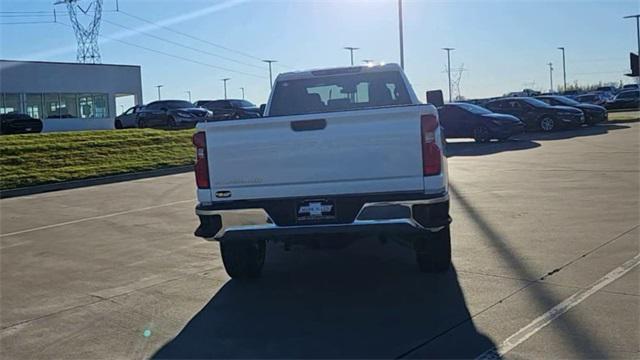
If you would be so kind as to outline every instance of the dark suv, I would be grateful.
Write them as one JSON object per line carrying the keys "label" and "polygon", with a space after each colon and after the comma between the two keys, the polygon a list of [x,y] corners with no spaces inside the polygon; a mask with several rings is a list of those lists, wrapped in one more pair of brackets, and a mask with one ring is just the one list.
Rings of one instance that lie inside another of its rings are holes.
{"label": "dark suv", "polygon": [[484,106],[496,113],[503,113],[513,115],[520,119],[526,126],[530,130],[541,130],[546,132],[555,130],[561,128],[575,127],[583,124],[585,120],[583,112],[576,108],[564,106],[552,106],[542,101],[528,97],[514,97],[510,98],[504,98],[491,101]]}
{"label": "dark suv", "polygon": [[608,116],[607,110],[601,106],[590,104],[585,104],[563,96],[551,95],[547,95],[543,96],[538,96],[535,98],[553,106],[567,106],[576,108],[583,111],[585,118],[585,122],[589,125],[593,125],[607,120]]}
{"label": "dark suv", "polygon": [[624,110],[622,109],[636,110],[640,109],[640,91],[636,90],[628,90],[618,93],[614,99],[606,103],[605,107],[610,110]]}
{"label": "dark suv", "polygon": [[157,127],[180,128],[194,127],[197,122],[208,120],[212,118],[212,112],[205,109],[196,107],[191,102],[180,100],[163,100],[153,102],[140,109],[137,115],[138,123],[140,128],[151,127]]}
{"label": "dark suv", "polygon": [[213,112],[213,120],[227,120],[232,119],[255,118],[260,117],[260,109],[254,104],[245,100],[230,99],[228,100],[214,100],[210,101],[202,100],[195,103]]}

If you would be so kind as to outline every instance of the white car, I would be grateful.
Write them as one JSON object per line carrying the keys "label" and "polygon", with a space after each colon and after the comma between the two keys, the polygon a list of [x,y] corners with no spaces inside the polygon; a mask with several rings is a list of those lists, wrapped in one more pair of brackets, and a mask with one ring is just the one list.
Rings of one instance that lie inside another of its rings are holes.
{"label": "white car", "polygon": [[[195,234],[206,239],[220,242],[223,264],[232,278],[258,277],[264,264],[266,241],[282,242],[285,246],[323,242],[332,246],[360,235],[402,239],[414,247],[419,268],[423,271],[440,272],[450,269],[451,255],[448,180],[443,138],[435,106],[420,103],[401,68],[395,64],[339,68],[286,73],[277,77],[263,118],[221,122],[198,123],[193,139],[198,160],[195,166],[198,204],[195,211],[201,222]],[[248,210],[262,214],[250,217]]]}

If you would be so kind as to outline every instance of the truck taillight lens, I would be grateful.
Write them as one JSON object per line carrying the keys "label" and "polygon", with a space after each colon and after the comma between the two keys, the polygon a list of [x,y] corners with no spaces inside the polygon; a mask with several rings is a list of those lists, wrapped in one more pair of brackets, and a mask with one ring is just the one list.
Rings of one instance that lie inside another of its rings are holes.
{"label": "truck taillight lens", "polygon": [[198,132],[193,135],[192,140],[193,145],[196,147],[196,162],[194,167],[197,187],[201,189],[205,188],[209,188],[209,174],[208,163],[206,153],[206,137],[205,132]]}
{"label": "truck taillight lens", "polygon": [[440,174],[441,170],[442,153],[436,142],[436,131],[439,125],[436,115],[427,114],[421,116],[422,149],[423,169],[423,176],[430,176]]}

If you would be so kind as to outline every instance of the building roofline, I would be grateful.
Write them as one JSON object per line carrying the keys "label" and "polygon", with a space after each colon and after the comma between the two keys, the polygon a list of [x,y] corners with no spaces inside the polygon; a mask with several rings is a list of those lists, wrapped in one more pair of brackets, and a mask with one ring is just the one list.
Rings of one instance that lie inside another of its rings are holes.
{"label": "building roofline", "polygon": [[116,64],[103,64],[105,63],[97,64],[88,63],[66,62],[46,61],[28,60],[24,60],[4,59],[0,59],[0,62],[11,62],[22,63],[45,64],[69,65],[92,66],[111,66],[126,67],[141,68],[141,65]]}

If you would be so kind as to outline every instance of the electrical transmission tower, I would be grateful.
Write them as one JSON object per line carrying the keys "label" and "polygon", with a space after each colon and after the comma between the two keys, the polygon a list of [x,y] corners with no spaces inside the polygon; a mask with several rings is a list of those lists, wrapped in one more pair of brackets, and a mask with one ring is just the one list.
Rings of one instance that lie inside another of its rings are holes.
{"label": "electrical transmission tower", "polygon": [[[53,5],[66,4],[67,10],[74,30],[78,45],[77,54],[77,61],[81,63],[101,63],[101,59],[98,41],[102,11],[103,0],[58,0]],[[78,15],[84,15],[89,18],[89,22],[85,24],[78,19]],[[81,2],[85,6],[80,6]],[[78,9],[82,13],[78,14]]]}

